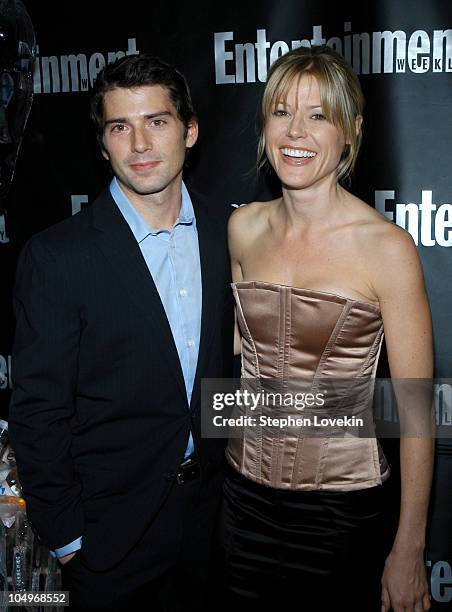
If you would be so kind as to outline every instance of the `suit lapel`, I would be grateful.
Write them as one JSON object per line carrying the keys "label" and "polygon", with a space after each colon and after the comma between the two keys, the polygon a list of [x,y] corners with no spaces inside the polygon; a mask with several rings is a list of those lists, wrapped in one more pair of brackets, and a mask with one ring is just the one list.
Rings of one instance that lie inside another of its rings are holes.
{"label": "suit lapel", "polygon": [[145,312],[148,322],[153,328],[153,339],[160,344],[162,356],[167,359],[170,372],[173,373],[181,392],[186,399],[185,385],[176,347],[166,314],[156,287],[136,240],[127,223],[107,190],[93,205],[93,218],[96,229],[100,231],[98,244],[108,263],[114,271],[115,276],[124,287],[125,293],[134,301],[137,308]]}
{"label": "suit lapel", "polygon": [[201,325],[199,353],[192,397],[191,406],[195,405],[199,398],[200,390],[200,379],[204,371],[212,336],[220,292],[220,282],[222,282],[222,276],[218,274],[220,249],[224,247],[223,242],[219,240],[218,231],[212,224],[205,210],[193,200],[197,224],[201,271],[202,283],[202,302]]}

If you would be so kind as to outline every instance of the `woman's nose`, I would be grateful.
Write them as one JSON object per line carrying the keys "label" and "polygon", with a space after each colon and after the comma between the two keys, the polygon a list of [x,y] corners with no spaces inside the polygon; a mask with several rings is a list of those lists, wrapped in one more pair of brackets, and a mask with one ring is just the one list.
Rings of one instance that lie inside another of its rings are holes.
{"label": "woman's nose", "polygon": [[305,121],[301,115],[295,114],[288,125],[287,135],[291,138],[295,139],[302,137],[306,137],[307,133]]}

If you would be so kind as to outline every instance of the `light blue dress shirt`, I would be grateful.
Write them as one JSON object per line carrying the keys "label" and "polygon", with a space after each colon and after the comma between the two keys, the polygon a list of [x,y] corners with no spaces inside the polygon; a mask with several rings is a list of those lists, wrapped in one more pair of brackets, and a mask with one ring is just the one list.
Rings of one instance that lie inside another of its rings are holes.
{"label": "light blue dress shirt", "polygon": [[[185,383],[188,405],[190,405],[198,358],[201,322],[202,293],[200,261],[197,229],[193,206],[188,192],[183,182],[181,208],[179,216],[171,230],[150,228],[130,202],[114,177],[110,185],[110,191],[113,198],[128,224],[139,246],[162,301],[177,350]],[[192,453],[194,449],[191,433],[185,457]]]}
{"label": "light blue dress shirt", "polygon": [[[187,411],[190,405],[198,358],[200,337],[202,298],[201,273],[197,229],[193,206],[187,188],[182,183],[182,200],[179,216],[171,230],[155,228],[150,228],[133,206],[114,177],[109,187],[112,197],[128,224],[137,242],[155,284],[167,316],[177,350],[184,379],[187,398]],[[70,554],[81,548],[82,538],[78,539],[50,554],[59,557]],[[190,432],[185,458],[192,454],[194,447],[192,434]]]}

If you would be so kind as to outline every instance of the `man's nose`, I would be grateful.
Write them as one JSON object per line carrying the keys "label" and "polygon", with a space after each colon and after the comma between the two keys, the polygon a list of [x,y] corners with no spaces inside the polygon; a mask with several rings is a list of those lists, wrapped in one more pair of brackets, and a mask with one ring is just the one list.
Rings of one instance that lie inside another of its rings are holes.
{"label": "man's nose", "polygon": [[144,128],[136,128],[133,133],[132,145],[132,149],[138,152],[143,152],[152,149],[152,140],[148,131]]}

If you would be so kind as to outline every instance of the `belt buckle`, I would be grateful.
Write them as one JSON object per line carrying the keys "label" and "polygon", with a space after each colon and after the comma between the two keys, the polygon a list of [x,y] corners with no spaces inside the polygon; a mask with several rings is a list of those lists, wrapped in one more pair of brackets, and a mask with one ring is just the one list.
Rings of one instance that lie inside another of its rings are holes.
{"label": "belt buckle", "polygon": [[200,467],[199,462],[197,458],[189,457],[182,462],[179,467],[176,476],[176,480],[179,485],[181,485],[189,481],[196,479],[200,474]]}

